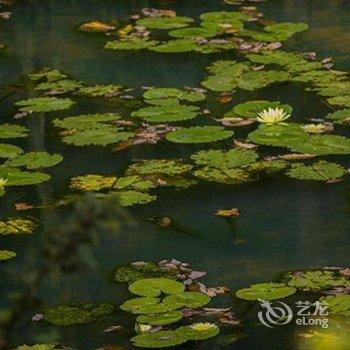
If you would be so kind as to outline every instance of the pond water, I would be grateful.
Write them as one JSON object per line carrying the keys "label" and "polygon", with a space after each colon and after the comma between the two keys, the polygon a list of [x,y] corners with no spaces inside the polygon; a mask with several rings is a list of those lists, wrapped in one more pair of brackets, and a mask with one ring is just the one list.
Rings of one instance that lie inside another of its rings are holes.
{"label": "pond water", "polygon": [[[58,342],[78,349],[95,349],[111,344],[123,350],[130,333],[102,333],[103,328],[121,323],[133,326],[133,316],[117,313],[97,323],[70,327],[54,327],[31,321],[31,317],[40,311],[40,306],[85,301],[105,301],[119,304],[131,296],[125,285],[111,282],[110,274],[116,266],[140,260],[158,261],[173,258],[189,263],[196,269],[208,272],[203,281],[208,285],[227,286],[233,291],[251,284],[272,280],[276,274],[289,270],[347,265],[350,240],[350,183],[348,177],[338,183],[309,182],[277,176],[251,183],[229,186],[207,182],[182,190],[163,188],[157,191],[157,201],[127,209],[130,223],[123,223],[118,232],[105,235],[79,253],[90,263],[82,269],[45,276],[35,291],[37,301],[21,307],[15,322],[2,333],[4,349],[11,349],[21,344],[52,343]],[[104,50],[105,37],[76,31],[81,23],[97,19],[105,21],[122,20],[146,7],[173,9],[179,15],[195,17],[206,11],[231,10],[236,8],[217,0],[188,1],[64,0],[30,0],[21,2],[12,8],[12,18],[0,24],[0,41],[9,48],[0,58],[1,106],[1,122],[12,122],[17,110],[13,103],[29,96],[19,85],[25,75],[44,67],[54,67],[74,78],[92,84],[115,84],[139,89],[143,86],[199,87],[201,81],[208,75],[205,68],[217,59],[232,59],[230,52],[212,54],[184,53],[165,55],[149,51],[122,51]],[[190,145],[164,142],[153,145],[143,145],[116,152],[103,147],[75,147],[64,144],[51,122],[54,118],[100,111],[108,112],[124,110],[115,103],[98,100],[78,103],[70,110],[29,116],[15,122],[30,128],[30,136],[15,143],[27,151],[44,151],[61,154],[65,160],[46,172],[52,175],[52,180],[36,186],[11,188],[0,200],[1,218],[27,216],[27,212],[17,212],[13,204],[23,202],[46,205],[67,193],[70,178],[86,174],[122,174],[132,160],[156,158],[187,158],[191,153],[212,147],[204,144]],[[343,0],[271,0],[257,5],[267,18],[280,22],[306,22],[310,30],[298,34],[285,42],[283,48],[292,51],[316,51],[321,58],[332,56],[337,69],[346,70],[350,69],[350,3]],[[40,221],[40,229],[30,236],[3,237],[1,247],[17,252],[17,257],[1,264],[0,307],[4,309],[13,307],[16,294],[23,293],[32,284],[31,277],[46,263],[41,253],[47,232],[74,214],[67,208],[55,210],[38,208],[28,213]],[[257,325],[258,306],[236,312],[243,323],[242,332],[248,335],[235,343],[225,345],[212,341],[179,346],[182,349],[215,349],[260,350],[301,349],[294,325],[271,329]],[[293,106],[295,121],[328,113],[331,109],[318,98],[296,83],[238,94],[228,105],[213,104],[211,111],[216,118],[244,99],[281,101]],[[233,223],[214,215],[216,209],[238,207],[241,214]],[[174,224],[167,230],[150,221],[150,217],[170,217]],[[234,301],[233,294],[217,297],[214,304],[219,307],[230,307]],[[326,159],[350,167],[349,156],[331,156]],[[350,136],[348,126],[336,126],[337,134]],[[219,141],[214,148],[230,146],[230,141]],[[196,125],[191,121],[186,125]]]}

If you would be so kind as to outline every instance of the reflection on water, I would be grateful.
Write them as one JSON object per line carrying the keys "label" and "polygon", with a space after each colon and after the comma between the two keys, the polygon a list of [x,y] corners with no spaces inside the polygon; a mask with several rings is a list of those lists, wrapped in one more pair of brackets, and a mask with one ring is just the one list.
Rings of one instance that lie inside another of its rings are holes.
{"label": "reflection on water", "polygon": [[[65,234],[73,213],[62,210],[57,214],[47,211],[35,213],[44,223],[41,231],[31,237],[2,240],[7,247],[20,253],[16,260],[1,267],[1,308],[10,307],[17,317],[5,329],[6,339],[11,344],[58,341],[84,349],[93,349],[106,344],[123,344],[129,335],[104,334],[102,330],[107,326],[120,323],[131,323],[127,316],[119,314],[101,323],[81,327],[63,328],[47,327],[31,321],[31,317],[40,310],[40,305],[53,305],[68,301],[113,301],[119,304],[129,296],[125,286],[110,282],[110,272],[119,264],[137,260],[159,260],[167,258],[175,258],[191,263],[194,268],[209,271],[206,281],[209,285],[226,285],[234,290],[254,282],[270,280],[275,274],[288,269],[344,265],[348,264],[349,229],[350,221],[349,180],[334,185],[310,184],[275,178],[258,183],[234,187],[206,185],[177,192],[161,191],[157,202],[131,211],[134,226],[122,226],[118,232],[113,229],[98,229],[92,237],[84,230],[84,236]],[[103,50],[104,38],[78,33],[73,30],[81,23],[93,19],[120,20],[145,6],[173,8],[180,14],[195,16],[204,11],[233,8],[220,1],[206,0],[199,3],[185,0],[169,1],[59,0],[31,0],[20,4],[13,10],[13,19],[1,25],[0,40],[8,45],[9,51],[0,58],[0,79],[2,83],[13,83],[22,75],[44,66],[55,66],[77,78],[89,82],[121,84],[136,87],[144,85],[198,86],[205,75],[205,67],[221,55],[158,55],[152,52],[142,53],[112,52]],[[0,210],[2,215],[16,215],[12,203],[19,202],[47,203],[54,197],[61,196],[70,177],[95,172],[120,174],[131,159],[172,156],[184,157],[198,148],[163,144],[130,149],[126,152],[108,153],[101,149],[89,148],[85,151],[64,145],[50,126],[50,119],[30,118],[24,121],[32,131],[31,136],[22,146],[27,149],[39,149],[62,154],[66,161],[57,167],[52,182],[35,187],[28,193],[12,190]],[[315,50],[322,56],[334,55],[337,68],[350,68],[349,28],[350,5],[348,1],[290,0],[271,0],[259,5],[267,17],[280,21],[304,21],[310,24],[310,31],[298,35],[287,43],[288,48],[308,51]],[[300,339],[292,326],[274,330],[258,327],[244,329],[249,336],[242,339],[234,347],[240,350],[253,349],[272,350],[299,349]],[[299,86],[289,86],[252,94],[252,98],[278,99],[293,106],[299,119],[327,112],[326,107]],[[164,230],[144,218],[169,216],[181,226],[200,234],[194,235],[175,229]],[[237,206],[242,214],[234,226],[214,215],[216,209]],[[22,95],[20,90],[3,102],[2,120],[10,120],[15,111],[12,103]],[[196,349],[232,349],[232,345],[210,344],[197,345]],[[244,320],[256,321],[257,307],[246,311]],[[231,306],[231,295],[218,299],[218,306]],[[83,105],[68,113],[76,114],[88,111],[91,105]],[[107,207],[97,216],[113,215],[113,207]],[[350,162],[341,156],[337,161],[349,167]],[[350,134],[344,127],[341,133]]]}

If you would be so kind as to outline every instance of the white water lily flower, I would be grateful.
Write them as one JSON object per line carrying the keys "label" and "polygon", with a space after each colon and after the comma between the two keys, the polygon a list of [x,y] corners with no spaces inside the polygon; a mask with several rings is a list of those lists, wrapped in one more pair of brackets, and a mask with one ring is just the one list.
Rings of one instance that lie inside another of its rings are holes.
{"label": "white water lily flower", "polygon": [[207,323],[197,323],[193,324],[190,326],[189,327],[196,331],[201,332],[208,331],[212,329],[217,328],[217,325],[213,323],[205,322]]}
{"label": "white water lily flower", "polygon": [[268,108],[268,110],[264,110],[258,114],[257,120],[261,123],[264,123],[268,125],[272,125],[275,124],[280,123],[286,120],[290,117],[290,114],[288,114],[281,108],[276,107],[278,108],[272,109],[274,108]]}
{"label": "white water lily flower", "polygon": [[3,189],[6,185],[8,181],[8,179],[0,178],[0,189]]}
{"label": "white water lily flower", "polygon": [[309,133],[317,134],[322,133],[326,130],[326,125],[322,124],[307,124],[302,126],[303,130]]}

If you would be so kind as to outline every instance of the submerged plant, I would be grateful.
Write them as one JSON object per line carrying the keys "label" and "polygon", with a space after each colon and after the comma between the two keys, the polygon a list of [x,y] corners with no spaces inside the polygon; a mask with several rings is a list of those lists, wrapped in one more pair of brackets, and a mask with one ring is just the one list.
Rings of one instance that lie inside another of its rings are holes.
{"label": "submerged plant", "polygon": [[276,107],[278,108],[272,109],[274,108],[269,108],[268,110],[264,110],[258,114],[257,120],[261,123],[263,123],[267,125],[272,125],[281,123],[290,118],[290,114],[288,114],[281,108]]}

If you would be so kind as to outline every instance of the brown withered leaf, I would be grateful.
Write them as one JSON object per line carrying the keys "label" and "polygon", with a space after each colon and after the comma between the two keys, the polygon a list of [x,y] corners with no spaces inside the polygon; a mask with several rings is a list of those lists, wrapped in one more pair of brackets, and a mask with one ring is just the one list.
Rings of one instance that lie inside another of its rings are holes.
{"label": "brown withered leaf", "polygon": [[245,126],[250,125],[256,122],[254,119],[245,119],[238,117],[230,117],[226,118],[214,119],[216,121],[222,124],[223,126],[228,127],[241,126]]}
{"label": "brown withered leaf", "polygon": [[254,149],[258,147],[256,144],[243,142],[238,140],[234,140],[234,144],[239,148],[248,149]]}
{"label": "brown withered leaf", "polygon": [[14,204],[16,210],[19,211],[29,210],[34,208],[34,206],[23,202],[24,203],[18,203]]}
{"label": "brown withered leaf", "polygon": [[288,161],[295,160],[303,160],[313,158],[317,156],[313,154],[305,154],[293,153],[289,153],[291,154],[279,155],[278,157],[279,159],[290,160]]}

